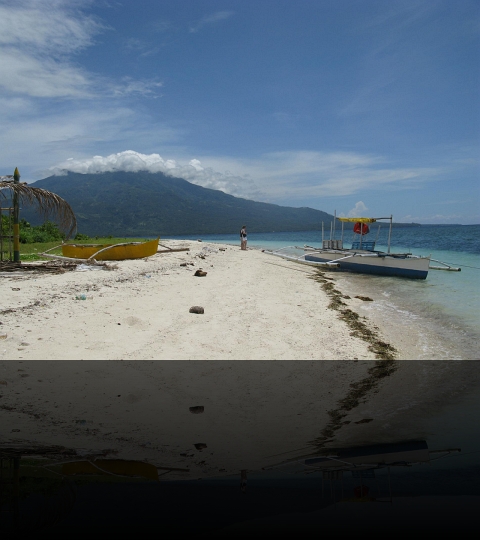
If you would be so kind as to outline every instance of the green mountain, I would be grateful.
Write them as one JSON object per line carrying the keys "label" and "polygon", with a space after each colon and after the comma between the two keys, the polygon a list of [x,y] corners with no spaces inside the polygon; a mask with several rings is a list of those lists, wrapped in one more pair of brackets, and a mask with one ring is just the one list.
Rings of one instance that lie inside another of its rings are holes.
{"label": "green mountain", "polygon": [[[121,237],[237,233],[244,223],[249,232],[271,232],[311,230],[321,230],[323,220],[327,231],[334,216],[308,207],[296,208],[258,202],[232,196],[217,190],[209,189],[192,184],[183,179],[167,176],[162,173],[136,172],[109,172],[98,174],[82,174],[69,172],[67,176],[53,176],[37,181],[33,185],[56,193],[68,202],[76,214],[79,232],[91,236],[117,236]],[[22,208],[20,217],[34,224],[39,224],[39,217],[29,208]]]}

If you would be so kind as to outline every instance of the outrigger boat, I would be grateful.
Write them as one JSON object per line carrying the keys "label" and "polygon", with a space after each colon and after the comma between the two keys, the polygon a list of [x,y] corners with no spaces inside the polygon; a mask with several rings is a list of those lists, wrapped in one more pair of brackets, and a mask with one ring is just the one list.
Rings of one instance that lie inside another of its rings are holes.
{"label": "outrigger boat", "polygon": [[92,259],[99,260],[119,260],[136,259],[149,257],[157,253],[158,248],[159,238],[144,242],[133,242],[114,244],[62,244],[62,253],[64,257],[86,260]]}
{"label": "outrigger boat", "polygon": [[[297,246],[291,246],[277,250],[265,252],[286,259],[327,269],[336,269],[344,271],[385,276],[394,276],[418,279],[426,279],[429,269],[436,269],[460,271],[460,268],[456,268],[437,260],[442,266],[430,266],[431,256],[418,256],[411,253],[391,253],[390,245],[393,217],[370,218],[362,217],[356,218],[335,218],[332,222],[331,232],[329,241],[324,239],[323,223],[322,224],[322,247],[318,248],[306,245],[301,248]],[[388,247],[386,252],[375,250],[376,241],[365,241],[362,237],[370,232],[369,225],[367,225],[382,220],[390,220],[388,239]],[[344,222],[354,222],[354,239],[349,250],[343,247]],[[341,239],[335,239],[335,220],[338,219],[342,224],[342,232]],[[303,250],[303,254],[298,255],[298,250]]]}
{"label": "outrigger boat", "polygon": [[[159,241],[159,237],[153,240],[142,242],[130,242],[114,244],[63,244],[53,247],[39,255],[61,260],[80,261],[84,261],[89,264],[103,264],[96,261],[105,261],[135,259],[145,258],[156,254],[158,249]],[[49,252],[61,247],[62,251],[62,256],[49,253]]]}

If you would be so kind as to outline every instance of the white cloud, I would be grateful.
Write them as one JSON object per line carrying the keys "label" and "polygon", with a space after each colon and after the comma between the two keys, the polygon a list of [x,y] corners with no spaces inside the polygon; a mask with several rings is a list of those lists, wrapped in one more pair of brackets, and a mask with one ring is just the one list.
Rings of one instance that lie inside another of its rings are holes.
{"label": "white cloud", "polygon": [[94,36],[108,29],[81,10],[92,3],[88,0],[79,0],[75,2],[68,0],[18,0],[14,2],[5,2],[0,7],[0,88],[12,95],[21,95],[42,98],[88,98],[106,96],[122,96],[134,94],[152,95],[161,84],[159,81],[134,81],[130,79],[117,83],[91,73],[72,62],[72,57],[94,43]]}
{"label": "white cloud", "polygon": [[0,85],[8,92],[39,97],[87,97],[91,92],[93,81],[86,72],[68,62],[68,57],[91,45],[93,41],[93,36],[104,29],[99,23],[81,13],[81,11],[66,0],[20,0],[6,3],[0,7]]}
{"label": "white cloud", "polygon": [[265,154],[256,159],[244,160],[206,156],[197,156],[205,166],[218,170],[230,171],[233,176],[253,179],[260,189],[265,200],[284,203],[288,199],[293,205],[298,201],[312,200],[327,197],[335,197],[367,192],[371,190],[415,189],[437,177],[443,171],[436,168],[398,168],[391,166],[381,157],[350,152],[289,151]]}
{"label": "white cloud", "polygon": [[0,85],[6,91],[13,94],[21,94],[40,98],[63,97],[88,97],[92,95],[92,81],[86,73],[79,69],[47,58],[38,59],[29,54],[14,50],[2,50],[0,57]]}
{"label": "white cloud", "polygon": [[115,87],[113,91],[115,96],[123,96],[135,94],[140,94],[146,96],[152,96],[159,97],[157,93],[157,89],[163,86],[163,83],[155,80],[150,81],[146,81],[134,80],[129,77],[125,77],[123,80],[123,84]]}
{"label": "white cloud", "polygon": [[219,11],[203,17],[196,23],[190,27],[189,32],[194,33],[198,32],[200,29],[206,25],[214,24],[227,19],[231,17],[235,13],[232,11]]}
{"label": "white cloud", "polygon": [[361,201],[358,201],[353,209],[348,212],[348,217],[362,217],[368,209],[365,204]]}
{"label": "white cloud", "polygon": [[261,197],[261,193],[250,179],[233,175],[227,171],[220,173],[209,167],[205,168],[198,159],[192,159],[186,164],[181,164],[172,159],[164,159],[158,154],[147,155],[131,150],[105,156],[95,156],[91,158],[79,159],[70,158],[49,169],[47,173],[57,175],[65,175],[69,171],[85,174],[93,174],[107,172],[123,171],[132,172],[145,171],[153,173],[161,172],[170,176],[182,178],[192,183],[207,188],[219,190],[235,196],[247,198]]}
{"label": "white cloud", "polygon": [[[105,156],[67,160],[49,169],[50,174],[64,174],[66,170],[82,173],[98,173],[110,171],[137,171],[162,172],[168,175],[183,178],[192,183],[208,188],[220,190],[236,196],[252,199],[283,203],[289,199],[293,205],[297,201],[349,195],[374,189],[410,189],[431,178],[436,172],[432,169],[398,169],[378,168],[381,158],[351,153],[292,152],[267,154],[256,160],[239,160],[224,158],[201,157],[190,160],[183,164],[174,159],[164,159],[158,154],[144,154],[131,150]],[[357,214],[368,210],[363,202],[359,201],[349,214]]]}
{"label": "white cloud", "polygon": [[17,0],[13,2],[4,2],[0,9],[0,45],[5,46],[12,46],[52,55],[58,57],[79,51],[92,44],[94,35],[105,27],[90,17],[83,15],[80,10],[81,6],[91,3],[86,1],[73,3],[68,0]]}

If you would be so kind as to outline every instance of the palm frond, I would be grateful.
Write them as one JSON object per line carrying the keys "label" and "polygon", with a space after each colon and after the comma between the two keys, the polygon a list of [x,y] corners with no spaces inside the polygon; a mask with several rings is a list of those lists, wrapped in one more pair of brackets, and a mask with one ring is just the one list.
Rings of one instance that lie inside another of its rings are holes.
{"label": "palm frond", "polygon": [[15,183],[9,180],[5,176],[0,179],[0,198],[8,199],[6,193],[9,189],[12,196],[15,192],[19,197],[19,203],[33,205],[44,221],[51,218],[57,222],[60,229],[64,230],[67,240],[74,234],[77,228],[77,224],[75,215],[70,205],[62,198],[56,194],[41,188],[33,187],[25,183]]}

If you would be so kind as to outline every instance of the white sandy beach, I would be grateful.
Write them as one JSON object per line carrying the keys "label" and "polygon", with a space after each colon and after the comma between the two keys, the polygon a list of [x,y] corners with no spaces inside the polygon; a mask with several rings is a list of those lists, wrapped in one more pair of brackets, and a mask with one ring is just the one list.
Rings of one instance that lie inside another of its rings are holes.
{"label": "white sandy beach", "polygon": [[[329,298],[318,283],[308,277],[315,269],[276,258],[255,249],[241,251],[238,246],[172,240],[161,242],[172,248],[189,247],[190,251],[158,254],[150,258],[112,263],[117,268],[110,271],[101,269],[49,274],[10,272],[1,275],[0,338],[0,360],[115,359],[127,360],[172,359],[308,360],[315,359],[375,359],[375,354],[368,349],[368,343],[351,335],[351,329],[338,318],[338,313],[328,308]],[[407,336],[383,332],[381,319],[370,323],[379,328],[379,337],[398,349],[398,358],[415,358],[415,352],[409,349]],[[361,307],[362,301],[353,297],[345,302],[354,311]],[[204,314],[189,313],[191,306],[203,306]],[[207,272],[206,277],[195,277],[194,272],[200,268]],[[86,294],[87,300],[77,300],[76,296]]]}

